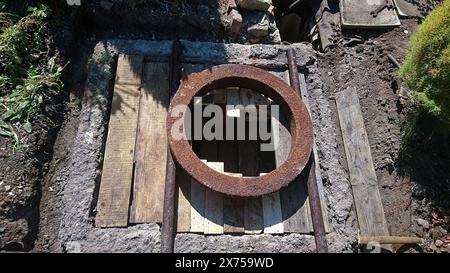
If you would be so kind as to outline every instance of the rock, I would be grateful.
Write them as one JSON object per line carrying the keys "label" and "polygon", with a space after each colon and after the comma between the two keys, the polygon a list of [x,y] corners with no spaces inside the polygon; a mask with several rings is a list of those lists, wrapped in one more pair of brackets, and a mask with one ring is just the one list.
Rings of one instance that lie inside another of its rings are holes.
{"label": "rock", "polygon": [[4,187],[5,191],[7,191],[7,192],[11,190],[11,186],[7,185]]}
{"label": "rock", "polygon": [[269,35],[271,39],[271,40],[273,43],[278,44],[282,42],[281,36],[279,31],[277,28],[274,32]]}
{"label": "rock", "polygon": [[244,15],[245,25],[249,37],[252,42],[256,42],[268,36],[269,34],[269,21],[265,13],[263,12],[246,12]]}
{"label": "rock", "polygon": [[439,240],[436,240],[434,244],[435,244],[435,246],[439,248],[443,246],[443,241]]}
{"label": "rock", "polygon": [[265,37],[269,35],[269,30],[268,25],[264,24],[255,24],[247,29],[248,32],[251,38],[261,38]]}
{"label": "rock", "polygon": [[255,10],[266,11],[271,7],[272,3],[272,1],[270,0],[236,0],[236,3],[239,7],[250,10]]}
{"label": "rock", "polygon": [[447,232],[444,228],[440,227],[442,226],[438,226],[433,228],[430,230],[431,237],[434,239],[438,239],[441,238],[448,233]]}
{"label": "rock", "polygon": [[431,251],[436,252],[437,248],[434,243],[431,243],[430,248]]}
{"label": "rock", "polygon": [[100,4],[100,6],[104,9],[108,11],[111,10],[112,6],[113,8],[113,3],[112,3],[108,1],[101,1]]}
{"label": "rock", "polygon": [[417,219],[416,220],[417,224],[425,229],[429,229],[430,226],[428,221],[427,221],[423,219],[419,218]]}
{"label": "rock", "polygon": [[233,9],[229,12],[231,13],[228,15],[229,26],[229,30],[230,34],[235,35],[239,34],[242,24],[242,15],[237,10]]}
{"label": "rock", "polygon": [[412,225],[411,230],[411,232],[417,236],[422,238],[424,234],[423,228],[420,227],[416,225]]}

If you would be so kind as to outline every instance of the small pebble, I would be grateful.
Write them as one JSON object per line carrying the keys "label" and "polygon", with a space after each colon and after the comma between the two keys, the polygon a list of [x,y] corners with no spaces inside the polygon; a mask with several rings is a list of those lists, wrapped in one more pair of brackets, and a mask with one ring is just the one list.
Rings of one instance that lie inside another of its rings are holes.
{"label": "small pebble", "polygon": [[436,240],[435,242],[435,246],[439,248],[443,246],[443,241],[439,240]]}
{"label": "small pebble", "polygon": [[419,219],[421,218],[417,219],[416,218],[416,223],[417,221],[418,225],[426,229],[430,228],[429,227],[429,222],[423,219]]}

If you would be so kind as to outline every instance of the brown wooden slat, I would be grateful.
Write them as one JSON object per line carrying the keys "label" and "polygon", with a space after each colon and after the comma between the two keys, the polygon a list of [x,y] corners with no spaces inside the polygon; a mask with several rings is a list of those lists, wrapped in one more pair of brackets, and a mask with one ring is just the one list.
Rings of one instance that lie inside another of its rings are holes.
{"label": "brown wooden slat", "polygon": [[389,235],[385,218],[376,176],[371,153],[370,146],[365,128],[358,97],[355,89],[348,89],[336,94],[336,102],[342,134],[350,175],[359,226],[361,235],[366,236],[382,236]]}
{"label": "brown wooden slat", "polygon": [[[190,186],[186,186],[186,191],[181,190],[183,194],[178,194],[178,218],[177,223],[181,224],[180,225],[180,229],[176,228],[180,232],[184,232],[189,226],[190,232],[199,233],[203,233],[204,229],[205,200],[205,187],[190,177],[188,177]],[[190,73],[199,72],[206,68],[208,65],[198,64],[192,64],[184,63],[182,75],[185,77]],[[192,141],[193,149],[199,144],[196,141]],[[188,206],[187,201],[189,202],[189,207],[185,209],[180,208],[180,206]],[[184,219],[190,219],[190,224],[184,223]],[[179,188],[178,192],[180,193],[180,188]],[[188,200],[184,199],[188,198]]]}
{"label": "brown wooden slat", "polygon": [[[224,234],[223,207],[223,194],[217,192],[210,189],[206,189],[205,206],[205,215],[204,234]],[[207,162],[207,165],[211,168],[219,172],[223,172],[224,166],[223,162]]]}
{"label": "brown wooden slat", "polygon": [[[244,233],[244,198],[224,196],[224,233]],[[238,146],[235,140],[225,140],[219,142],[219,161],[224,162],[224,172],[237,173],[239,169],[238,162]],[[235,106],[239,104],[239,91],[236,89],[232,89],[226,91],[226,104]],[[225,115],[224,115],[224,118],[235,118]],[[236,118],[234,124],[236,126]]]}
{"label": "brown wooden slat", "polygon": [[96,227],[123,227],[127,226],[132,184],[135,141],[135,137],[137,125],[139,101],[139,88],[141,84],[141,77],[143,62],[142,56],[120,55],[118,61],[111,112],[108,128],[108,133],[105,150],[101,181],[100,186],[97,207],[97,213],[95,223]]}
{"label": "brown wooden slat", "polygon": [[166,154],[167,148],[166,125],[167,108],[169,103],[168,76],[168,70],[169,68],[167,63],[147,63],[144,68],[143,85],[141,92],[138,129],[136,140],[134,187],[133,199],[130,217],[130,221],[134,223],[162,223],[163,204],[166,169]]}
{"label": "brown wooden slat", "polygon": [[[303,174],[299,176],[286,187],[280,190],[280,198],[283,220],[284,232],[289,233],[310,233],[312,230],[312,226],[310,221],[309,204],[307,197],[306,182]],[[278,124],[280,141],[275,153],[277,166],[280,166],[287,158],[290,151],[291,143],[291,136],[289,132],[289,127],[287,119],[280,112],[280,119],[278,120],[272,117],[272,124]],[[289,82],[289,78],[288,71],[285,71],[284,76],[284,81]]]}
{"label": "brown wooden slat", "polygon": [[191,228],[191,205],[190,201],[191,189],[191,178],[183,169],[179,168],[177,171],[177,189],[178,199],[177,203],[178,207],[177,214],[177,232],[190,232]]}
{"label": "brown wooden slat", "polygon": [[[245,176],[259,176],[259,144],[257,140],[248,140],[248,134],[245,141],[238,141],[239,171]],[[244,202],[244,229],[246,234],[257,234],[262,232],[264,225],[263,221],[262,200],[260,196],[255,198],[246,198]],[[240,103],[242,106],[255,105],[254,98],[248,90],[242,89],[240,91]],[[239,119],[245,119],[245,114],[241,112]],[[246,128],[250,127],[248,121],[246,124]]]}

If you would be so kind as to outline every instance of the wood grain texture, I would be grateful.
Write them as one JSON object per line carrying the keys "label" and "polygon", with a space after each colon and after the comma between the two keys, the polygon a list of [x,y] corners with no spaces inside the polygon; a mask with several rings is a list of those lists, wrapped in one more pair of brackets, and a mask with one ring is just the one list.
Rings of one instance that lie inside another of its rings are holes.
{"label": "wood grain texture", "polygon": [[177,168],[177,194],[178,198],[177,205],[178,210],[177,211],[177,232],[181,233],[186,232],[190,232],[191,228],[191,202],[190,204],[191,196],[191,179],[189,175],[183,170]]}
{"label": "wood grain texture", "polygon": [[168,70],[169,68],[167,63],[147,63],[144,68],[143,83],[143,87],[141,91],[138,126],[136,141],[134,187],[133,202],[130,217],[130,221],[134,223],[162,223],[162,218],[163,210],[166,169],[166,153],[167,149],[166,122],[167,110],[169,102],[169,91]]}
{"label": "wood grain texture", "polygon": [[[244,198],[224,196],[224,233],[244,233]],[[227,140],[219,142],[219,161],[225,162],[224,171],[226,172],[237,173],[239,169],[238,162],[238,143],[234,140]],[[226,104],[236,106],[239,104],[239,95],[238,90],[227,90],[226,95]],[[229,117],[225,114],[225,118],[234,118],[233,116]]]}
{"label": "wood grain texture", "polygon": [[[190,217],[191,221],[190,228],[190,232],[199,233],[204,233],[204,228],[205,202],[205,187],[193,179],[191,177],[190,196],[190,200],[191,208]],[[183,63],[183,77],[188,77],[189,73],[199,72],[203,70],[209,66],[201,64],[195,64]],[[194,140],[193,146],[197,144]]]}
{"label": "wood grain texture", "polygon": [[[280,198],[284,230],[285,233],[310,233],[312,230],[309,207],[309,203],[307,195],[306,182],[303,172],[286,187],[280,190]],[[291,136],[289,130],[289,124],[287,118],[281,114],[279,119],[272,118],[272,128],[276,128],[278,125],[279,131],[279,144],[275,152],[276,165],[279,166],[287,159],[291,148]],[[289,84],[289,75],[288,71],[285,71],[284,76],[284,80]]]}
{"label": "wood grain texture", "polygon": [[96,227],[126,227],[128,223],[130,201],[132,184],[135,141],[135,137],[137,125],[141,79],[143,60],[142,56],[120,55],[118,61],[111,112],[108,128],[108,132],[105,149],[102,173],[97,206],[97,213],[95,223]]}
{"label": "wood grain texture", "polygon": [[376,175],[374,167],[369,143],[357,94],[354,89],[348,89],[336,94],[336,101],[339,118],[347,161],[350,175],[360,232],[361,236],[384,236],[389,235],[387,227]]}
{"label": "wood grain texture", "polygon": [[[279,192],[275,192],[267,195],[262,196],[263,215],[264,221],[264,233],[269,234],[280,234],[284,233],[284,229],[282,215],[281,207],[280,196]],[[259,174],[264,176],[264,173]]]}
{"label": "wood grain texture", "polygon": [[[204,234],[224,234],[223,205],[223,194],[214,191],[210,189],[206,189],[205,206],[205,213]],[[223,162],[207,162],[207,165],[211,168],[219,172],[224,172],[224,166]]]}
{"label": "wood grain texture", "polygon": [[191,224],[190,231],[194,233],[204,233],[204,225],[205,219],[204,221],[205,207],[205,187],[199,183],[195,179],[191,179]]}
{"label": "wood grain texture", "polygon": [[[248,140],[248,134],[246,134],[246,140],[238,142],[239,170],[244,176],[259,176],[259,143],[255,140]],[[244,229],[246,234],[258,234],[262,232],[264,227],[262,207],[262,201],[261,197],[252,198],[246,198],[244,202]],[[244,107],[251,105],[255,105],[255,101],[254,98],[248,90],[242,89],[240,91],[240,104]],[[245,114],[241,111],[239,119],[245,119]],[[246,124],[246,128],[249,128],[249,123],[247,120]]]}

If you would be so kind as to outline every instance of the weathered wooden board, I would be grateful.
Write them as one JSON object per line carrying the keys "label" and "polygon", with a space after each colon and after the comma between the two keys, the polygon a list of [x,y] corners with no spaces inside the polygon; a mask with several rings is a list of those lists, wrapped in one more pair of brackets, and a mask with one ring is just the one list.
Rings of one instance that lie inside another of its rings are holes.
{"label": "weathered wooden board", "polygon": [[191,196],[191,177],[183,170],[177,168],[177,193],[178,199],[177,203],[178,207],[177,214],[177,232],[190,232],[191,228],[191,202],[190,204]]}
{"label": "weathered wooden board", "polygon": [[[224,233],[244,233],[244,198],[224,196],[223,206],[224,204]],[[219,161],[220,161],[225,163],[224,170],[226,172],[237,173],[239,169],[238,162],[238,146],[236,141],[232,140],[227,140],[219,142]],[[232,90],[226,90],[225,94],[226,98],[225,104],[236,106],[239,104],[239,94],[237,89]],[[227,118],[234,118],[233,116],[223,115]]]}
{"label": "weathered wooden board", "polygon": [[376,175],[372,159],[370,147],[356,90],[352,89],[348,89],[336,94],[336,101],[339,119],[350,176],[360,231],[361,235],[366,236],[382,236],[389,235],[382,204]]}
{"label": "weathered wooden board", "polygon": [[[204,234],[224,234],[224,229],[223,210],[224,212],[223,203],[223,194],[214,191],[206,188],[205,207],[205,213]],[[207,162],[207,165],[211,168],[219,172],[224,172],[224,162]]]}
{"label": "weathered wooden board", "polygon": [[167,146],[166,127],[166,120],[169,98],[168,63],[147,63],[144,68],[143,83],[143,87],[141,91],[137,137],[136,138],[134,189],[133,200],[130,215],[130,222],[135,223],[161,223],[162,221],[164,190],[165,186]]}
{"label": "weathered wooden board", "polygon": [[[205,191],[205,187],[193,179],[191,178],[190,196],[191,212],[190,211],[191,217],[191,222],[190,231],[196,233],[204,233],[204,226],[205,218],[204,220],[205,210],[205,197],[206,199]],[[185,77],[191,73],[199,72],[208,67],[207,65],[201,64],[189,64],[185,63],[183,66],[183,76]],[[195,144],[195,140],[193,143]]]}
{"label": "weathered wooden board", "polygon": [[97,213],[95,223],[96,227],[125,227],[128,223],[129,209],[132,184],[135,141],[135,137],[138,117],[139,99],[143,61],[142,56],[120,55],[118,61],[111,112],[108,128],[108,133],[105,150],[102,174],[97,205]]}
{"label": "weathered wooden board", "polygon": [[[284,230],[281,207],[280,196],[279,192],[275,192],[267,195],[262,196],[263,217],[264,225],[264,233],[269,234],[283,234]],[[259,175],[264,175],[263,173]]]}
{"label": "weathered wooden board", "polygon": [[204,225],[205,219],[204,221],[205,207],[205,187],[193,179],[191,181],[191,224],[190,231],[194,233],[204,233]]}
{"label": "weathered wooden board", "polygon": [[[238,142],[239,170],[244,176],[259,176],[259,144],[257,140],[248,140],[248,136],[246,136],[246,140]],[[257,197],[255,198],[245,198],[244,203],[244,229],[246,234],[257,234],[262,232],[264,227],[262,207],[262,197]],[[244,107],[255,104],[254,97],[245,89],[240,91],[240,104]],[[242,110],[238,119],[245,119],[245,115]],[[246,120],[246,128],[249,128],[249,122]]]}
{"label": "weathered wooden board", "polygon": [[[305,182],[303,175],[300,175],[286,187],[280,190],[280,198],[283,220],[284,232],[289,233],[309,233],[312,231],[312,227],[310,219],[309,204]],[[278,124],[279,140],[279,144],[275,152],[275,156],[277,166],[280,166],[288,157],[291,147],[291,136],[289,132],[289,127],[287,119],[280,112],[280,119],[278,120],[272,117],[272,128],[276,128]],[[289,76],[288,71],[285,71],[283,79],[289,84]]]}

